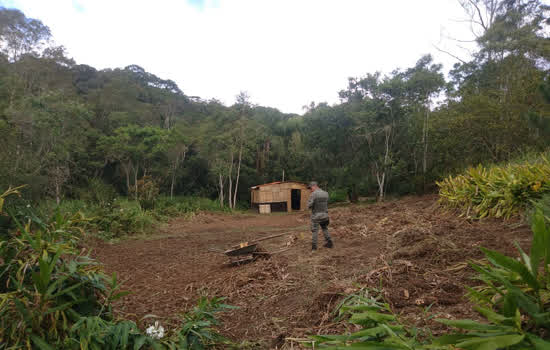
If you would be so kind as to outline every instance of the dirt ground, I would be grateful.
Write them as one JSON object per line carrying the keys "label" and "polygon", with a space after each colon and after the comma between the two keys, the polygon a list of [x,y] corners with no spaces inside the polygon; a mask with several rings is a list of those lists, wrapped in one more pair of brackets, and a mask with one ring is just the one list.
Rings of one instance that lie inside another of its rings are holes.
{"label": "dirt ground", "polygon": [[[113,244],[98,242],[92,244],[95,257],[104,264],[107,272],[116,271],[125,288],[133,293],[116,304],[119,312],[143,325],[151,319],[140,321],[144,315],[157,315],[165,324],[173,324],[179,315],[192,307],[200,294],[227,296],[227,303],[240,307],[222,315],[221,332],[233,340],[256,342],[259,348],[286,348],[297,347],[292,339],[303,338],[309,334],[327,334],[344,331],[345,324],[334,322],[331,314],[344,295],[356,292],[363,286],[380,290],[398,315],[408,323],[430,327],[436,334],[444,330],[443,326],[433,321],[434,317],[475,318],[465,297],[464,285],[474,285],[473,274],[466,261],[483,259],[479,247],[486,247],[517,256],[513,241],[518,241],[522,247],[528,248],[531,235],[529,228],[518,220],[504,221],[500,220],[468,221],[439,207],[436,196],[424,196],[368,205],[350,205],[330,209],[331,223],[330,229],[335,245],[334,249],[321,248],[312,255],[308,213],[276,214],[269,215],[201,213],[190,219],[178,218],[158,228],[157,234],[144,238],[127,240]],[[283,232],[290,234],[262,242],[261,247],[268,251],[287,249],[266,259],[239,266],[228,266],[228,258],[220,252],[236,244]]]}

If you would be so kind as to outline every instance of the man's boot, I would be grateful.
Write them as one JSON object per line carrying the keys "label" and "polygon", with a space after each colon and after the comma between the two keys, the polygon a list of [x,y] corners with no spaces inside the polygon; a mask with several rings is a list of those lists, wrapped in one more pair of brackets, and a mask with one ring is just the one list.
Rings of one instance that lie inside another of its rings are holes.
{"label": "man's boot", "polygon": [[317,245],[314,243],[312,243],[312,252],[317,250]]}
{"label": "man's boot", "polygon": [[332,240],[328,240],[324,245],[324,247],[329,248],[333,248],[333,244]]}

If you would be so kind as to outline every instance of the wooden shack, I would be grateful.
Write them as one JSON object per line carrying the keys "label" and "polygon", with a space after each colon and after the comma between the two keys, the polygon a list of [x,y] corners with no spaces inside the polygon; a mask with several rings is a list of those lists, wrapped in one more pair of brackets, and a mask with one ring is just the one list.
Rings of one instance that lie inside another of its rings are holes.
{"label": "wooden shack", "polygon": [[311,191],[307,188],[307,184],[293,181],[288,181],[286,182],[275,182],[251,187],[251,205],[253,208],[257,208],[260,213],[268,213],[280,211],[286,212],[307,210],[307,201]]}

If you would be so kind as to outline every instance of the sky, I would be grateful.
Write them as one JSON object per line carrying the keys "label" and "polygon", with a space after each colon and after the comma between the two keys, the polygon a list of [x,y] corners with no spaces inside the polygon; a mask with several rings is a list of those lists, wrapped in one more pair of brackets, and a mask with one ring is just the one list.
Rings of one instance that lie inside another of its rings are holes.
{"label": "sky", "polygon": [[288,113],[303,113],[303,106],[313,102],[338,103],[338,91],[346,87],[348,77],[356,77],[379,71],[387,73],[397,68],[405,69],[413,66],[422,55],[432,53],[437,63],[443,63],[446,73],[457,60],[439,51],[435,47],[449,51],[465,60],[469,54],[448,37],[464,40],[472,37],[468,25],[462,21],[466,17],[457,0],[178,0],[0,0],[0,6],[19,8],[29,17],[39,19],[50,28],[56,43],[64,45],[70,55],[77,63],[90,65],[98,69],[124,67],[133,63],[164,79],[174,80],[186,95],[207,99],[216,98],[229,106],[240,91],[247,91],[252,103],[273,107]]}

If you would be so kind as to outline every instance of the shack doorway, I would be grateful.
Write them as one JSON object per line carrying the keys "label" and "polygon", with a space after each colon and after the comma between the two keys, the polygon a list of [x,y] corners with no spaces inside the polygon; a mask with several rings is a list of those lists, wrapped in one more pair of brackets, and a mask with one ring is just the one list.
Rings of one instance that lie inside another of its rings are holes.
{"label": "shack doorway", "polygon": [[291,192],[291,206],[292,210],[300,210],[301,204],[301,190],[297,189],[292,189]]}

